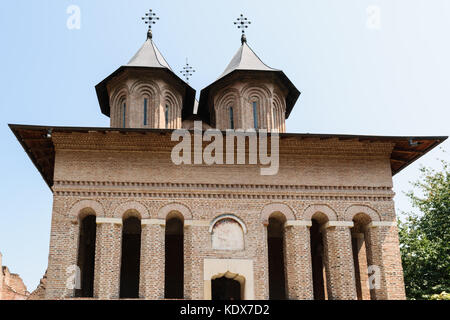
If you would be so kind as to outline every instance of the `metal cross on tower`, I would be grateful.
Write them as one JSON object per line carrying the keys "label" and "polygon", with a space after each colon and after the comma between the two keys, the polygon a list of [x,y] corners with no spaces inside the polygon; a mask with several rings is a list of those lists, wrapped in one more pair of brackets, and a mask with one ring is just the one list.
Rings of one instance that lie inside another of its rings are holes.
{"label": "metal cross on tower", "polygon": [[241,42],[243,43],[247,41],[246,39],[245,30],[251,23],[248,19],[241,14],[240,17],[238,17],[236,22],[233,23],[238,26],[237,27],[237,28],[242,30]]}
{"label": "metal cross on tower", "polygon": [[191,65],[189,65],[188,60],[186,57],[186,65],[184,66],[182,71],[180,71],[180,72],[186,80],[187,83],[189,83],[189,80],[191,76],[192,76],[195,71]]}
{"label": "metal cross on tower", "polygon": [[152,24],[155,24],[157,19],[158,20],[159,20],[159,16],[158,18],[151,8],[148,13],[145,13],[145,16],[141,18],[144,22],[144,23],[148,25],[148,29],[147,38],[150,39],[152,38],[152,29],[151,31]]}

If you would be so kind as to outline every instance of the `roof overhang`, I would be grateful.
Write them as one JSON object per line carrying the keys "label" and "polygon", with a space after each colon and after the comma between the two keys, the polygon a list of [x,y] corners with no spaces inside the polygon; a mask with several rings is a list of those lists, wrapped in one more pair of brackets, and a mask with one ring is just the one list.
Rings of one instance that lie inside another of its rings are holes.
{"label": "roof overhang", "polygon": [[[85,127],[64,127],[9,124],[10,128],[50,188],[53,186],[53,178],[55,158],[55,148],[51,138],[47,135],[57,132],[78,133],[99,133],[116,132],[167,135],[169,140],[172,133],[173,129],[147,129],[119,128]],[[390,159],[392,175],[396,174],[416,160],[421,157],[447,139],[449,137],[443,136],[413,137],[399,136],[375,136],[353,135],[325,134],[293,133],[280,133],[280,139],[314,139],[325,140],[329,139],[348,140],[355,140],[363,142],[389,142],[394,144]]]}
{"label": "roof overhang", "polygon": [[208,104],[211,89],[217,86],[226,81],[235,75],[255,75],[274,74],[286,88],[288,92],[286,99],[286,119],[288,118],[293,108],[301,93],[289,79],[282,70],[272,70],[268,71],[258,70],[246,70],[238,69],[233,71],[218,79],[214,82],[205,88],[201,90],[199,105],[197,113],[201,118],[208,122],[209,122],[210,118],[210,114],[213,110],[213,106]]}
{"label": "roof overhang", "polygon": [[167,68],[163,67],[159,68],[155,67],[124,66],[123,66],[121,66],[115,71],[102,81],[94,87],[95,88],[100,106],[101,112],[105,115],[109,117],[110,113],[109,93],[108,92],[107,85],[113,78],[118,76],[126,70],[157,70],[163,72],[167,74],[182,86],[185,88],[185,95],[183,99],[182,118],[184,119],[193,113],[194,108],[195,94],[196,91],[185,82],[177,76],[174,72]]}

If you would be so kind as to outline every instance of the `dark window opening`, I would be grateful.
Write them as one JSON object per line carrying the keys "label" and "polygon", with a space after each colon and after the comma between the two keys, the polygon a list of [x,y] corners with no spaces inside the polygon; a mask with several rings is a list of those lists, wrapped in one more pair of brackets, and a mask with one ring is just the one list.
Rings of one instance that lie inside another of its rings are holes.
{"label": "dark window opening", "polygon": [[165,128],[168,129],[169,127],[169,107],[167,104],[165,107]]}
{"label": "dark window opening", "polygon": [[147,109],[148,99],[146,98],[144,98],[144,125],[147,125]]}
{"label": "dark window opening", "polygon": [[88,215],[81,220],[80,227],[79,242],[78,259],[77,263],[81,274],[81,284],[80,289],[76,289],[75,294],[76,297],[93,297],[94,272],[95,262],[95,253],[96,231],[96,219],[95,215]]}
{"label": "dark window opening", "polygon": [[183,221],[176,217],[167,219],[165,231],[165,298],[174,299],[182,299],[184,295],[184,262],[183,233]]}
{"label": "dark window opening", "polygon": [[314,218],[312,221],[312,225],[310,229],[311,250],[312,264],[313,287],[314,297],[315,300],[325,300],[325,289],[323,257],[323,243],[322,234],[320,231],[320,225]]}
{"label": "dark window opening", "polygon": [[362,296],[361,277],[359,259],[358,254],[359,250],[358,243],[358,239],[354,237],[352,237],[352,246],[353,258],[355,273],[355,279],[357,298],[359,300],[363,300]]}
{"label": "dark window opening", "polygon": [[234,119],[233,108],[231,107],[229,107],[229,111],[230,123],[230,129],[234,129]]}
{"label": "dark window opening", "polygon": [[123,221],[122,238],[122,257],[121,262],[120,285],[120,298],[139,298],[139,286],[140,264],[141,234],[141,221],[135,217],[130,217]]}
{"label": "dark window opening", "polygon": [[253,116],[254,124],[254,128],[257,129],[259,124],[258,123],[258,107],[257,102],[253,102],[252,104],[253,108]]}
{"label": "dark window opening", "polygon": [[126,125],[126,103],[123,103],[123,111],[122,109],[123,113],[122,117],[123,119],[123,126],[125,129]]}
{"label": "dark window opening", "polygon": [[281,300],[286,299],[285,270],[284,257],[284,223],[281,219],[275,218],[269,218],[269,223],[267,232],[269,267],[269,299],[276,300]]}
{"label": "dark window opening", "polygon": [[237,280],[229,279],[225,277],[221,277],[211,281],[212,300],[241,300],[241,284]]}

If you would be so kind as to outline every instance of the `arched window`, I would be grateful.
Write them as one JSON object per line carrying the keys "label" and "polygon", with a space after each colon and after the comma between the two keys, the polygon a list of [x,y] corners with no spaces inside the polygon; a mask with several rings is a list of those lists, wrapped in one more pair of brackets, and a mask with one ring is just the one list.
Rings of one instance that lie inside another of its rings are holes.
{"label": "arched window", "polygon": [[184,240],[183,227],[184,223],[181,215],[174,213],[167,215],[165,231],[165,298],[176,299],[182,299],[184,295]]}
{"label": "arched window", "polygon": [[233,107],[230,106],[229,109],[229,115],[230,125],[230,129],[234,129],[234,120]]}
{"label": "arched window", "polygon": [[313,294],[315,300],[326,300],[328,295],[327,293],[326,278],[325,259],[326,259],[323,240],[323,235],[321,231],[321,227],[329,220],[323,213],[317,213],[312,216],[312,225],[310,228],[310,241],[312,265],[313,287]]}
{"label": "arched window", "polygon": [[139,298],[139,285],[140,263],[141,233],[141,222],[139,218],[132,216],[127,218],[123,221],[122,236],[122,255],[121,262],[120,285],[120,298]]}
{"label": "arched window", "polygon": [[144,126],[148,124],[148,99],[146,98],[144,98],[144,117],[143,122]]}
{"label": "arched window", "polygon": [[372,253],[370,247],[367,246],[367,240],[369,239],[368,224],[372,221],[368,214],[360,213],[355,215],[353,219],[354,227],[351,229],[353,258],[355,271],[355,280],[357,296],[357,300],[365,300],[376,299],[374,290],[369,290],[368,285],[368,266],[372,265]]}
{"label": "arched window", "polygon": [[77,264],[81,275],[81,288],[76,290],[75,293],[75,297],[93,297],[94,272],[95,260],[96,227],[96,215],[91,214],[84,217],[80,222],[78,255]]}
{"label": "arched window", "polygon": [[258,103],[255,101],[252,102],[253,112],[254,128],[257,129],[259,125],[258,110]]}
{"label": "arched window", "polygon": [[267,236],[269,267],[269,299],[281,300],[286,298],[286,284],[284,256],[284,224],[286,220],[283,214],[272,214],[269,218],[269,223],[267,229]]}
{"label": "arched window", "polygon": [[126,126],[126,102],[123,102],[122,105],[122,125],[124,129]]}
{"label": "arched window", "polygon": [[169,105],[166,105],[165,108],[165,128],[168,129],[169,127],[169,107],[170,109]]}

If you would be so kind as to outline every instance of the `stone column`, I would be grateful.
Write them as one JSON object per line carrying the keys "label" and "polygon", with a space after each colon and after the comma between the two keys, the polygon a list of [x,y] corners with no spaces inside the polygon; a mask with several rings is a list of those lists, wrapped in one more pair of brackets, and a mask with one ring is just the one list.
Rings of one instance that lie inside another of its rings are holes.
{"label": "stone column", "polygon": [[352,238],[353,256],[355,267],[355,278],[356,284],[357,296],[359,300],[371,300],[368,284],[368,269],[366,249],[364,233],[352,233]]}
{"label": "stone column", "polygon": [[353,300],[357,299],[355,281],[355,276],[351,243],[351,237],[350,228],[353,227],[353,222],[335,221],[328,221],[322,228],[324,246],[326,275],[327,281],[327,289],[328,299],[333,300]]}
{"label": "stone column", "polygon": [[405,299],[405,293],[401,260],[398,237],[397,222],[371,222],[366,230],[366,236],[367,250],[369,269],[369,283],[371,286],[370,294],[372,299],[381,300],[387,299],[391,300],[398,299]]}
{"label": "stone column", "polygon": [[285,268],[287,291],[287,298],[293,300],[313,300],[313,295],[312,264],[311,260],[310,233],[309,227],[311,227],[312,223],[311,221],[287,221],[285,225]]}
{"label": "stone column", "polygon": [[140,277],[140,283],[139,296],[146,299],[155,300],[164,299],[165,269],[165,219],[142,219],[141,248]]}
{"label": "stone column", "polygon": [[101,299],[118,299],[120,291],[120,278],[121,256],[122,234],[122,219],[114,218],[107,218],[97,217],[96,220],[97,226],[96,237],[94,283],[94,297]]}

